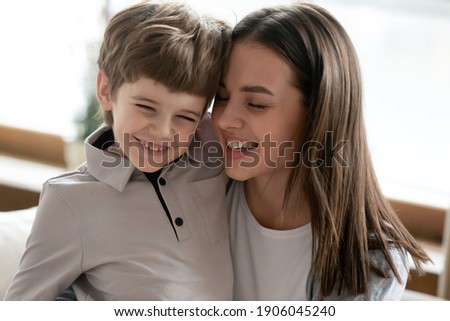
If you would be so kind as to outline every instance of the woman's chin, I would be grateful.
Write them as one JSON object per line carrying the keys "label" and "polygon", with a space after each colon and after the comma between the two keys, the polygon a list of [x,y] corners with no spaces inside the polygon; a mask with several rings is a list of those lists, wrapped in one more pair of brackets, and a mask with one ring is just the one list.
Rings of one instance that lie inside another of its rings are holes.
{"label": "woman's chin", "polygon": [[248,169],[228,167],[225,170],[228,177],[234,180],[243,181],[249,180],[250,179],[254,177],[255,176],[251,174]]}

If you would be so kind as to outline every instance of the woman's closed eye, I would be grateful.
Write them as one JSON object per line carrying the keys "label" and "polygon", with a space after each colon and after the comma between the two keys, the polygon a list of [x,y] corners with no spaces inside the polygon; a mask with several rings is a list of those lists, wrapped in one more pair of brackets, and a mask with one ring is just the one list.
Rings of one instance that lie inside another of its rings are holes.
{"label": "woman's closed eye", "polygon": [[225,101],[229,100],[229,97],[224,95],[216,94],[215,97],[215,101]]}
{"label": "woman's closed eye", "polygon": [[248,105],[250,107],[260,109],[266,109],[268,106],[267,105],[256,102],[249,102]]}

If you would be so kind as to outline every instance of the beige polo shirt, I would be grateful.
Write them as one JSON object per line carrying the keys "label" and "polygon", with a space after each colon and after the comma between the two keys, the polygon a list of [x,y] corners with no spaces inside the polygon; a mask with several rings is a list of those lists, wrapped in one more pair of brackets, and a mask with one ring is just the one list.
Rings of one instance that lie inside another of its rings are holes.
{"label": "beige polo shirt", "polygon": [[128,159],[92,146],[94,142],[110,128],[101,128],[88,138],[85,145],[87,162],[76,170],[49,180],[44,185],[36,217],[19,270],[5,296],[5,300],[54,300],[56,296],[72,284],[78,300],[231,300],[233,283],[228,234],[228,223],[225,201],[225,187],[226,177],[222,168],[198,161],[194,153],[185,154],[176,162],[164,168],[158,181],[160,191],[172,219],[171,223],[154,188],[142,172],[136,170]]}

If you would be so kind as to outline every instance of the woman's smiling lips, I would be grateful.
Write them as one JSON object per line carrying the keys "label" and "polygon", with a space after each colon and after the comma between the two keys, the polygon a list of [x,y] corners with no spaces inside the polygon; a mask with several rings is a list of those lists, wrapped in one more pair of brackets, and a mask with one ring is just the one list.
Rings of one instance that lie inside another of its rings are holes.
{"label": "woman's smiling lips", "polygon": [[225,139],[226,143],[226,157],[228,158],[235,159],[247,156],[254,153],[255,150],[259,147],[259,143],[258,142],[228,137],[228,138]]}

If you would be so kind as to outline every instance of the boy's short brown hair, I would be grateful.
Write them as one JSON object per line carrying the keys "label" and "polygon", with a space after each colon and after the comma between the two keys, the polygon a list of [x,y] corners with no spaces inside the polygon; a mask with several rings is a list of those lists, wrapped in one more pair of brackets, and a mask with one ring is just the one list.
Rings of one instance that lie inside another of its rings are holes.
{"label": "boy's short brown hair", "polygon": [[[108,77],[112,97],[123,83],[133,82],[144,76],[153,79],[174,91],[181,91],[207,98],[207,107],[210,103],[216,92],[221,74],[223,63],[230,45],[230,38],[231,28],[223,21],[213,18],[200,16],[185,4],[173,2],[147,1],[127,8],[116,14],[110,21],[106,29],[98,60],[99,69]],[[113,125],[112,112],[104,112],[103,118],[106,124]]]}

